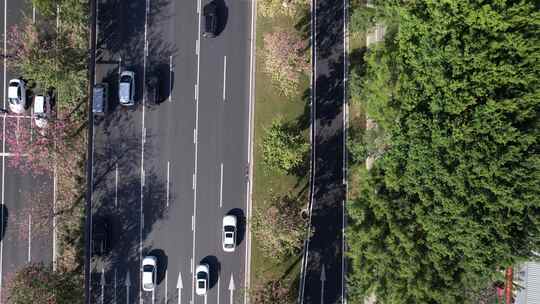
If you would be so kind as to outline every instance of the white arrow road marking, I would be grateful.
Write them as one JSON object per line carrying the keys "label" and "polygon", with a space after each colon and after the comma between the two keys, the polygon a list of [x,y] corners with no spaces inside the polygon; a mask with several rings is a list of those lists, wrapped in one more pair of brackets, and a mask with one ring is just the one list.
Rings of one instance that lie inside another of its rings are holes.
{"label": "white arrow road marking", "polygon": [[230,292],[230,302],[228,303],[233,304],[233,295],[235,288],[233,277],[233,276],[232,272],[231,275],[230,282],[228,288]]}
{"label": "white arrow road marking", "polygon": [[325,267],[323,263],[320,279],[321,281],[321,298],[320,303],[323,304],[324,302],[324,286],[326,279]]}
{"label": "white arrow road marking", "polygon": [[181,274],[179,271],[178,278],[178,279],[176,287],[178,290],[178,304],[181,304],[181,296],[183,287],[182,276],[181,278]]}
{"label": "white arrow road marking", "polygon": [[126,272],[126,278],[125,282],[126,290],[126,298],[127,302],[125,303],[129,304],[130,303],[129,298],[129,290],[131,285],[129,272],[130,271]]}

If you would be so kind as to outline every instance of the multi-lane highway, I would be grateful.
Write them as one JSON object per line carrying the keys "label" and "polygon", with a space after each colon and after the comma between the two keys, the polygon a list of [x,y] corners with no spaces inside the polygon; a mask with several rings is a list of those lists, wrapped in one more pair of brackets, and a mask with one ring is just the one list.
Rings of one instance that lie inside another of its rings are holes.
{"label": "multi-lane highway", "polygon": [[[144,0],[97,0],[95,83],[107,82],[109,86],[109,112],[103,117],[93,116],[91,222],[106,220],[110,222],[111,252],[103,257],[91,256],[89,303],[230,303],[232,295],[235,304],[242,300],[249,266],[246,260],[249,246],[245,226],[248,209],[251,117],[252,23],[253,8],[250,1],[216,1],[219,8],[219,35],[215,38],[203,38],[201,33],[205,21],[201,13],[206,1]],[[129,108],[117,104],[119,73],[125,69],[136,73],[136,105]],[[227,214],[235,214],[239,220],[238,246],[234,253],[225,253],[221,246],[221,219]],[[146,254],[158,257],[158,284],[153,292],[142,291],[141,282],[141,260]],[[210,264],[210,288],[206,297],[194,294],[194,269],[201,261]]]}
{"label": "multi-lane highway", "polygon": [[[0,187],[1,197],[0,254],[0,303],[6,303],[6,286],[17,270],[30,262],[43,262],[47,264],[52,262],[54,249],[52,225],[52,218],[47,217],[40,211],[53,210],[53,183],[52,174],[34,175],[30,172],[22,171],[11,164],[11,158],[18,157],[14,155],[6,138],[14,135],[12,128],[17,127],[21,128],[34,129],[30,107],[24,114],[0,113],[1,143],[1,182]],[[36,12],[28,2],[17,0],[7,0],[0,3],[0,22],[3,29],[3,42],[0,47],[2,56],[0,60],[0,88],[2,96],[1,108],[8,109],[7,88],[9,80],[19,76],[9,66],[12,50],[7,42],[10,30],[16,25],[21,26],[25,15],[32,20],[36,21]]]}

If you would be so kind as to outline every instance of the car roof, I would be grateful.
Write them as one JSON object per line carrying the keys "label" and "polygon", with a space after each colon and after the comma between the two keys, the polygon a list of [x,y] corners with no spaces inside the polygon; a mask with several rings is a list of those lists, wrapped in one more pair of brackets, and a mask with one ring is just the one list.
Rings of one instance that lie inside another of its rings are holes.
{"label": "car roof", "polygon": [[44,113],[45,111],[45,97],[42,95],[36,95],[34,101],[34,113]]}
{"label": "car roof", "polygon": [[16,98],[18,95],[18,87],[16,86],[9,86],[8,91],[8,98]]}
{"label": "car roof", "polygon": [[203,12],[206,16],[206,14],[210,14],[215,13],[217,9],[217,5],[213,2],[211,2],[204,6]]}
{"label": "car roof", "polygon": [[196,269],[196,273],[201,272],[201,271],[206,273],[209,272],[209,267],[205,264],[202,264],[198,265]]}
{"label": "car roof", "polygon": [[152,273],[148,272],[143,272],[143,276],[142,280],[146,287],[151,287],[152,285],[153,277]]}
{"label": "car roof", "polygon": [[142,262],[143,265],[151,265],[155,266],[156,262],[156,258],[153,256],[148,256],[144,257],[144,258]]}
{"label": "car roof", "polygon": [[223,219],[223,224],[224,226],[228,225],[235,226],[236,224],[236,217],[233,215],[226,215]]}
{"label": "car roof", "polygon": [[119,89],[121,91],[119,92],[120,98],[124,98],[127,99],[129,98],[130,90],[130,83],[122,82],[121,81]]}

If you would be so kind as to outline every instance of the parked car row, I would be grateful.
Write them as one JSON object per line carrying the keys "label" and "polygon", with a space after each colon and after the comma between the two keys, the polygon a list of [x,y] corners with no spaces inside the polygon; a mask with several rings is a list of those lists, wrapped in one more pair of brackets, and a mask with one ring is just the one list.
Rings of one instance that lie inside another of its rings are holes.
{"label": "parked car row", "polygon": [[[135,105],[135,72],[131,71],[122,71],[119,78],[118,89],[118,101],[120,105],[125,106],[131,106]],[[109,85],[105,82],[94,85],[93,92],[92,113],[100,115],[104,115],[108,110],[108,97],[109,99],[108,91]]]}
{"label": "parked car row", "polygon": [[[10,111],[17,114],[23,114],[28,107],[27,101],[28,99],[26,83],[23,79],[16,78],[9,81],[8,90],[8,102]],[[34,121],[37,128],[44,130],[48,125],[51,114],[51,99],[49,94],[39,94],[33,96],[33,109]]]}
{"label": "parked car row", "polygon": [[[92,228],[92,238],[91,243],[92,253],[99,256],[105,255],[111,250],[110,231],[110,224],[107,218],[98,218],[93,221]],[[230,253],[234,252],[237,244],[237,216],[228,214],[223,217],[222,224],[222,247],[223,251]],[[150,255],[143,258],[141,270],[142,272],[142,288],[146,291],[151,291],[155,288],[157,275],[158,259],[156,256]],[[210,271],[210,266],[206,263],[202,263],[196,267],[195,275],[196,285],[196,294],[201,295],[205,295],[209,287]]]}

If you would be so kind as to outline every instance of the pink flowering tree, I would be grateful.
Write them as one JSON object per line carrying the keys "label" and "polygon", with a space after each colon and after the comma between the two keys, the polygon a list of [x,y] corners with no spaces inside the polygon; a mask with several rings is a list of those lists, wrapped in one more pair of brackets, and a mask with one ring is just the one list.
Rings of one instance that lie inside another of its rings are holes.
{"label": "pink flowering tree", "polygon": [[309,71],[309,57],[306,51],[308,44],[297,34],[285,31],[278,31],[264,34],[264,51],[263,51],[265,71],[269,74],[274,82],[285,96],[289,97],[295,94],[302,76]]}
{"label": "pink flowering tree", "polygon": [[6,148],[9,153],[8,161],[8,165],[18,169],[25,173],[36,175],[51,174],[56,163],[58,169],[70,170],[69,159],[65,159],[67,155],[71,155],[70,150],[81,148],[72,140],[74,130],[71,122],[67,119],[53,119],[49,121],[46,129],[40,130],[33,126],[29,118],[10,117],[6,118],[5,132],[1,135],[6,143]]}

